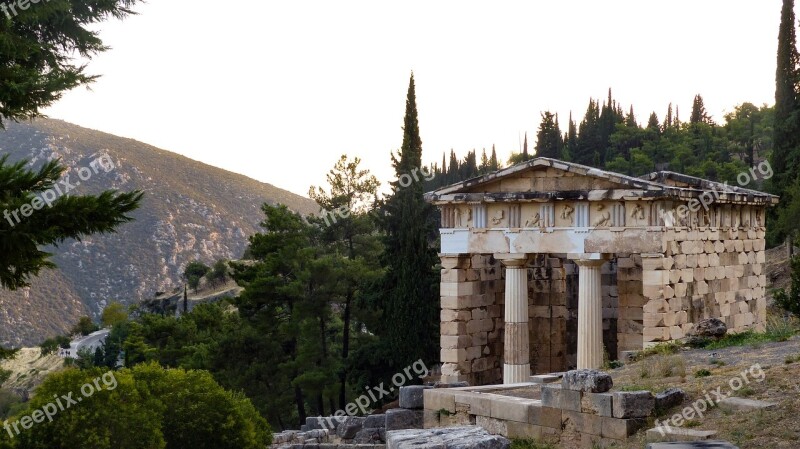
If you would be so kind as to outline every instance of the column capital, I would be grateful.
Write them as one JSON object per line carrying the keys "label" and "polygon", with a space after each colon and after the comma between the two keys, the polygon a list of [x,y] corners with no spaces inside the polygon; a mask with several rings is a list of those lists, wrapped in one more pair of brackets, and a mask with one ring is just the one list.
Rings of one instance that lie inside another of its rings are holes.
{"label": "column capital", "polygon": [[519,267],[523,266],[527,264],[530,256],[526,253],[496,253],[492,255],[495,259],[500,260],[504,267]]}
{"label": "column capital", "polygon": [[570,253],[572,254],[568,254],[568,259],[573,260],[577,265],[582,266],[599,266],[601,265],[611,258],[609,254],[601,253],[590,253],[574,254]]}

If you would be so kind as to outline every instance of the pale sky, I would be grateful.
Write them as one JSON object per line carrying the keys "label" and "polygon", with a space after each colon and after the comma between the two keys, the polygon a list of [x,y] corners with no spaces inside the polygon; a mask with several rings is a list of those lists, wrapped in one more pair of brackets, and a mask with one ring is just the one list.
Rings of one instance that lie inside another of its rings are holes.
{"label": "pale sky", "polygon": [[469,150],[496,147],[501,160],[519,150],[523,132],[528,132],[531,149],[542,110],[558,111],[564,131],[570,109],[579,122],[591,97],[605,98],[609,87],[626,111],[632,102],[640,123],[654,110],[662,119],[670,102],[679,105],[682,118],[688,119],[694,94],[702,94],[707,108],[717,121],[743,101],[772,104],[781,0],[561,1],[354,1],[151,0],[137,9],[141,15],[101,25],[101,36],[112,49],[96,58],[89,66],[90,72],[103,75],[89,90],[78,88],[45,112],[51,117],[144,142],[305,195],[310,184],[324,184],[325,175],[342,153],[357,157],[384,182],[392,178],[389,153],[401,145],[405,96],[411,71],[415,73],[421,134],[425,162],[439,161],[452,147],[461,158]]}

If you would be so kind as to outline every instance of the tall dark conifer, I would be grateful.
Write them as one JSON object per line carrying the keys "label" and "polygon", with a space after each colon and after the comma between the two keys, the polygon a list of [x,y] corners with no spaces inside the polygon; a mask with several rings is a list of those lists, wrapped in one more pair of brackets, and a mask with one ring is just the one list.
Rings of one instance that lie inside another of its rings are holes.
{"label": "tall dark conifer", "polygon": [[561,158],[561,151],[563,143],[560,130],[558,127],[556,117],[551,112],[547,111],[541,114],[542,118],[537,135],[537,140],[535,148],[537,156],[559,159]]}
{"label": "tall dark conifer", "polygon": [[775,193],[783,194],[785,190],[798,176],[798,149],[800,142],[798,134],[798,111],[799,107],[798,90],[800,56],[797,49],[795,25],[794,0],[784,0],[782,9],[778,43],[776,79],[775,106],[775,119],[773,140],[774,144],[772,164],[775,174],[773,181]]}
{"label": "tall dark conifer", "polygon": [[[439,308],[438,275],[433,269],[437,262],[437,253],[430,242],[435,233],[432,206],[424,202],[422,182],[412,182],[408,187],[394,181],[391,195],[386,202],[387,217],[383,222],[385,234],[385,250],[382,262],[386,268],[385,286],[385,319],[391,324],[386,326],[387,339],[394,363],[399,369],[421,358],[428,363],[438,360],[438,312]],[[392,154],[392,162],[398,180],[417,171],[422,163],[422,150],[417,113],[414,78],[412,73],[407,94],[403,142],[398,155]]]}
{"label": "tall dark conifer", "polygon": [[496,152],[495,146],[493,143],[492,147],[492,151],[490,161],[490,167],[491,171],[496,171],[500,168]]}
{"label": "tall dark conifer", "polygon": [[525,132],[522,156],[522,162],[526,161],[530,159],[530,156],[528,150],[527,132]]}

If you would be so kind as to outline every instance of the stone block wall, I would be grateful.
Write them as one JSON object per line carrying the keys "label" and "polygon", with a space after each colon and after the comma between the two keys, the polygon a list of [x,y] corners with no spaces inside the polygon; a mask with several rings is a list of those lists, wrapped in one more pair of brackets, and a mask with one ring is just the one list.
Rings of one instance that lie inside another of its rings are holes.
{"label": "stone block wall", "polygon": [[[538,374],[562,371],[574,368],[577,363],[578,283],[578,266],[563,254],[542,254],[534,257],[530,263],[529,274],[529,298],[531,357],[532,372]],[[603,341],[610,358],[615,360],[617,352],[617,310],[619,301],[617,285],[617,260],[611,260],[601,267],[603,302]]]}
{"label": "stone block wall", "polygon": [[[645,345],[683,338],[698,320],[712,317],[721,319],[733,333],[752,329],[763,332],[766,322],[765,228],[694,228],[671,228],[663,231],[663,254],[641,255],[641,266],[631,270],[631,275],[636,277],[640,268],[642,289],[641,298],[634,294],[622,301],[629,309],[642,302],[642,340]],[[638,313],[626,310],[626,315],[637,319]],[[638,259],[634,256],[630,263],[637,264]]]}
{"label": "stone block wall", "polygon": [[482,385],[502,382],[504,327],[504,286],[501,263],[489,255],[442,255],[441,292],[441,346],[442,382],[468,381],[471,385]]}

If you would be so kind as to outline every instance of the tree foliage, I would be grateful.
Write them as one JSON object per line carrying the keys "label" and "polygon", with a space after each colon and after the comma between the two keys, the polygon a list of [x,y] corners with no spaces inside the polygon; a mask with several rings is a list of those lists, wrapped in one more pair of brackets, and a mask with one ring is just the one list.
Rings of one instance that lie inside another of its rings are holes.
{"label": "tree foliage", "polygon": [[77,64],[76,55],[88,59],[108,49],[99,37],[95,25],[110,18],[122,19],[133,13],[132,8],[139,0],[61,0],[36,3],[25,9],[16,8],[17,15],[10,17],[4,13],[0,15],[0,73],[0,128],[5,120],[22,120],[40,116],[42,108],[49,106],[59,99],[65,91],[93,82],[97,77],[86,72],[86,65]]}
{"label": "tree foliage", "polygon": [[[268,425],[258,414],[248,399],[239,394],[223,390],[207,372],[164,369],[155,364],[145,364],[114,372],[97,369],[76,370],[72,369],[50,375],[38,389],[28,407],[9,419],[12,423],[70,392],[79,403],[58,411],[50,422],[39,423],[15,436],[10,446],[18,449],[61,448],[94,448],[98,449],[139,448],[145,449],[160,448],[237,448],[260,449],[271,444],[271,433]],[[87,385],[93,386],[94,393],[89,396],[82,395]],[[8,443],[8,432],[3,432],[3,438]]]}
{"label": "tree foliage", "polygon": [[[384,314],[392,324],[385,326],[385,335],[397,367],[405,366],[418,359],[429,361],[438,359],[438,310],[439,306],[438,275],[434,270],[438,258],[430,240],[435,238],[435,226],[432,209],[423,199],[423,186],[418,182],[406,187],[396,182],[392,184],[392,192],[385,204],[386,217],[381,223],[385,234],[383,264],[386,268]],[[398,178],[422,165],[422,144],[419,132],[414,79],[412,74],[407,93],[403,140],[399,153],[392,156],[393,167]]]}

